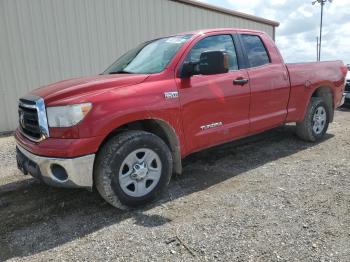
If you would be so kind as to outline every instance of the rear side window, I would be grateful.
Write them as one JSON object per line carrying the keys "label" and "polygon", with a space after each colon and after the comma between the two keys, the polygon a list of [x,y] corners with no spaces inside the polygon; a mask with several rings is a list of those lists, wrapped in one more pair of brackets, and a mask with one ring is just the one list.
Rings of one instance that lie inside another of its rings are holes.
{"label": "rear side window", "polygon": [[228,53],[229,59],[229,70],[238,70],[238,64],[236,52],[232,37],[229,35],[216,35],[214,36],[210,36],[203,39],[198,42],[191,50],[184,61],[189,62],[198,62],[202,53],[208,51],[223,51]]}
{"label": "rear side window", "polygon": [[256,67],[271,63],[268,54],[264,45],[260,37],[255,35],[244,35],[246,34],[240,36],[243,42],[244,47],[246,51],[249,62],[250,63],[250,67]]}

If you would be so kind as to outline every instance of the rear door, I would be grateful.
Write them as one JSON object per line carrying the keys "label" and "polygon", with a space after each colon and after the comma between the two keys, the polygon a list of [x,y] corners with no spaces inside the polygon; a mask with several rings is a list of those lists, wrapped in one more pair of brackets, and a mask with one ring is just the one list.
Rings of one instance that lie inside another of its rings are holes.
{"label": "rear door", "polygon": [[183,62],[195,62],[199,60],[200,54],[206,51],[224,51],[228,53],[230,70],[228,73],[212,75],[195,75],[189,78],[176,78],[179,89],[179,96],[181,105],[183,125],[184,132],[186,139],[187,150],[191,152],[230,140],[233,138],[243,136],[247,134],[249,130],[249,107],[250,93],[249,84],[235,84],[233,80],[240,79],[249,79],[245,69],[240,70],[238,64],[238,53],[231,34],[215,34],[203,36],[193,43]]}
{"label": "rear door", "polygon": [[240,36],[242,47],[243,47],[247,63],[247,69],[251,91],[250,112],[250,133],[256,133],[283,124],[286,118],[290,89],[289,77],[285,65],[279,61],[272,61],[269,52],[277,52],[269,45],[270,51],[265,45],[263,41],[264,35],[260,36],[251,34],[241,34]]}

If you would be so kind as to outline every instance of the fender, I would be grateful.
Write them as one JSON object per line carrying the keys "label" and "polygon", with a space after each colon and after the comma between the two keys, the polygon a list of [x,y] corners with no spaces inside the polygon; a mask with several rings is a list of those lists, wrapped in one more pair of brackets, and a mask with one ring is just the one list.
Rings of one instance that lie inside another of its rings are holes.
{"label": "fender", "polygon": [[[326,81],[321,84],[311,89],[307,97],[307,101],[306,105],[302,108],[302,116],[300,120],[302,121],[305,117],[306,112],[312,97],[316,96],[319,97],[323,97],[328,105],[330,110],[332,110],[333,111],[329,112],[330,116],[330,122],[334,121],[333,120],[334,110],[335,101],[334,100],[334,91],[332,87],[330,86],[333,86],[331,82]],[[329,94],[331,99],[328,99]],[[323,93],[322,90],[326,90]]]}
{"label": "fender", "polygon": [[177,134],[182,134],[181,129],[177,129],[181,132],[177,132],[173,125],[165,120],[157,118],[151,116],[147,118],[137,117],[131,118],[129,117],[127,122],[125,118],[123,121],[118,120],[119,126],[111,130],[101,139],[99,148],[111,137],[125,130],[132,129],[139,129],[147,131],[155,134],[162,138],[169,147],[171,151],[173,158],[173,170],[175,174],[182,174],[182,165],[181,160],[184,153],[184,140],[182,135],[180,136]]}
{"label": "fender", "polygon": [[[331,92],[333,99],[330,101],[334,104],[329,107],[334,111],[335,100],[334,93],[334,84],[329,81],[325,81],[317,83],[312,83],[309,81],[303,85],[291,86],[291,99],[288,106],[288,113],[287,117],[286,122],[298,122],[303,121],[310,101],[312,96],[318,96],[317,91],[323,88],[327,88]],[[333,118],[331,116],[331,121]]]}

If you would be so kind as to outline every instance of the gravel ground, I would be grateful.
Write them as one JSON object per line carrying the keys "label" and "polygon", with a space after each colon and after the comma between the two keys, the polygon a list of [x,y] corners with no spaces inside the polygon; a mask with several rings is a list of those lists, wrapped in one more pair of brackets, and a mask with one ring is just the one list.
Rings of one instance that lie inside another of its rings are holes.
{"label": "gravel ground", "polygon": [[168,191],[160,201],[140,210],[122,211],[110,207],[97,194],[81,190],[69,190],[50,188],[28,177],[22,176],[16,169],[14,150],[15,146],[13,137],[0,137],[0,260],[27,261],[69,260],[88,261],[102,260],[163,261],[215,260],[226,261],[350,261],[350,253],[350,110],[336,111],[335,121],[331,126],[324,140],[317,144],[301,142],[294,134],[294,126],[286,126],[240,141],[231,143],[195,154],[185,159],[183,176],[173,177]]}

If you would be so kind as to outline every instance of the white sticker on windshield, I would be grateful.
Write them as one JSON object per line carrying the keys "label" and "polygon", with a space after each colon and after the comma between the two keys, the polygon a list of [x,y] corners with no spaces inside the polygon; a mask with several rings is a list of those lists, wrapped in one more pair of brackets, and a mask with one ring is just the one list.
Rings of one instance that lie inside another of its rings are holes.
{"label": "white sticker on windshield", "polygon": [[172,38],[168,38],[166,41],[167,43],[171,43],[178,44],[182,43],[186,41],[186,39],[177,37],[170,37]]}

